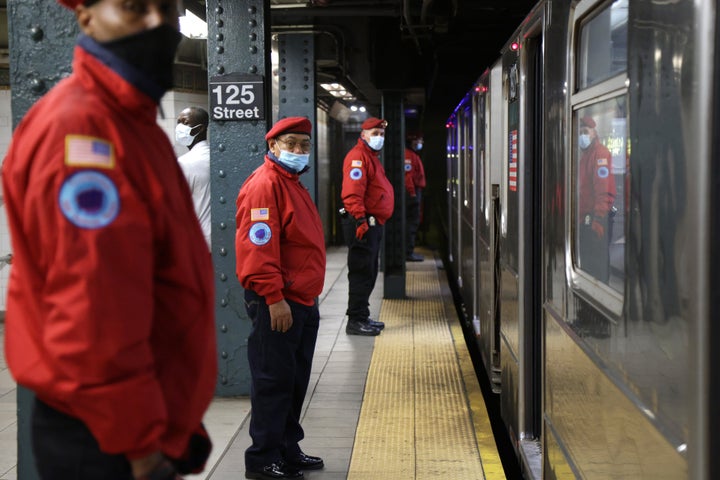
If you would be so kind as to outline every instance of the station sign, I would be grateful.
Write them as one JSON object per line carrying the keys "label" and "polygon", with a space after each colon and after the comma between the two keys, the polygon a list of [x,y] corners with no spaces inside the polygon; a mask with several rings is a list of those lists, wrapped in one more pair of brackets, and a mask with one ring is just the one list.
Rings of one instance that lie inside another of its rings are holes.
{"label": "station sign", "polygon": [[209,83],[209,101],[212,119],[218,121],[240,121],[265,120],[264,89],[264,79],[262,75],[240,74],[228,74],[220,76],[211,77]]}

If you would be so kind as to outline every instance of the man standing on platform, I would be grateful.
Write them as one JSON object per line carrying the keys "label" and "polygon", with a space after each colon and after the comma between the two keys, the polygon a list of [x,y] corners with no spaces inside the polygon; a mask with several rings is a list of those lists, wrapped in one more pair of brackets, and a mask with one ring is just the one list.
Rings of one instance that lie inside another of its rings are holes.
{"label": "man standing on platform", "polygon": [[188,107],[183,110],[178,117],[176,127],[176,141],[182,145],[187,147],[189,151],[177,159],[187,180],[191,193],[195,210],[209,250],[211,249],[211,205],[210,182],[210,151],[207,139],[207,130],[209,122],[209,115],[204,109],[197,107]]}
{"label": "man standing on platform", "polygon": [[383,233],[383,226],[393,213],[394,205],[394,192],[378,156],[383,146],[387,121],[372,116],[363,122],[360,137],[356,145],[348,152],[343,162],[342,200],[344,204],[343,231],[346,243],[349,247],[347,259],[349,286],[346,333],[352,335],[376,336],[384,327],[384,323],[370,319],[369,298],[374,288],[378,272],[379,251]]}
{"label": "man standing on platform", "polygon": [[269,150],[262,165],[251,174],[242,186],[237,199],[236,232],[237,276],[244,289],[247,313],[252,322],[252,328],[248,341],[248,356],[251,373],[251,420],[249,429],[253,444],[245,451],[246,479],[304,479],[302,470],[322,469],[324,465],[322,458],[305,455],[298,444],[304,437],[300,416],[308,385],[319,326],[319,312],[317,300],[323,289],[326,261],[324,234],[319,213],[306,188],[300,181],[300,175],[308,170],[312,125],[306,117],[288,117],[277,122],[265,137]]}
{"label": "man standing on platform", "polygon": [[413,132],[408,134],[406,138],[405,161],[404,165],[405,175],[405,185],[407,194],[406,211],[407,240],[406,249],[406,261],[415,262],[420,262],[424,260],[423,256],[415,253],[414,252],[416,237],[421,218],[422,192],[426,185],[426,181],[423,164],[417,152],[421,150],[423,145],[423,139],[422,134]]}
{"label": "man standing on platform", "polygon": [[14,255],[8,290],[6,325],[6,354],[9,368],[17,382],[35,393],[31,424],[33,453],[40,478],[81,480],[180,479],[178,473],[201,472],[211,446],[201,422],[214,393],[217,374],[212,266],[186,183],[169,140],[157,123],[157,106],[165,91],[172,87],[174,55],[180,40],[176,0],[59,0],[74,11],[81,33],[74,51],[73,72],[33,106],[19,124],[2,167],[2,181]]}

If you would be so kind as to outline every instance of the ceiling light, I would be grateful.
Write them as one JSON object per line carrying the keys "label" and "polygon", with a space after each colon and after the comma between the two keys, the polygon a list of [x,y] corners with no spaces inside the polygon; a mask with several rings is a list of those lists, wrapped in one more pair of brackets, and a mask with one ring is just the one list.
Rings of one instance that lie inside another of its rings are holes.
{"label": "ceiling light", "polygon": [[350,93],[342,84],[334,82],[336,83],[322,83],[321,87],[334,97],[337,98],[350,101],[356,100],[356,97]]}
{"label": "ceiling light", "polygon": [[207,23],[195,15],[190,10],[185,10],[185,15],[179,18],[180,24],[180,30],[183,35],[189,38],[196,39],[207,39],[208,31]]}

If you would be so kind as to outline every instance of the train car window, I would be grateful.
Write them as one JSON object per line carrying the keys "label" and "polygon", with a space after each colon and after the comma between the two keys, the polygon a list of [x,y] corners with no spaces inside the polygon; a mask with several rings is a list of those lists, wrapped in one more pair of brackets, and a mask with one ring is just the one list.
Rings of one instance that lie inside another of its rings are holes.
{"label": "train car window", "polygon": [[626,95],[622,95],[575,110],[575,121],[576,129],[574,154],[575,190],[576,259],[579,268],[617,291],[622,292],[625,276],[625,182],[629,159],[628,138],[627,103]]}
{"label": "train car window", "polygon": [[627,34],[628,12],[628,0],[616,0],[606,8],[584,21],[581,27],[578,43],[577,62],[577,85],[579,89],[590,87],[621,73],[627,71]]}

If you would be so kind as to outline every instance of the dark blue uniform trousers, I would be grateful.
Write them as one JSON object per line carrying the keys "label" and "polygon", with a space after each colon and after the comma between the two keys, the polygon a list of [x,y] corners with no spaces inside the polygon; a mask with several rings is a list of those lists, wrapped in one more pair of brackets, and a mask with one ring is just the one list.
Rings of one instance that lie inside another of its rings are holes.
{"label": "dark blue uniform trousers", "polygon": [[383,231],[383,227],[379,225],[370,227],[361,241],[355,237],[355,228],[354,219],[343,223],[345,240],[349,248],[347,260],[349,287],[348,309],[346,313],[351,321],[363,321],[369,318],[369,298],[375,286],[379,268],[378,264],[379,254]]}
{"label": "dark blue uniform trousers", "polygon": [[33,452],[35,457],[35,462],[40,478],[44,480],[132,480],[131,466],[125,456],[119,454],[113,455],[102,452],[95,438],[82,421],[58,411],[36,398],[33,407],[31,423]]}
{"label": "dark blue uniform trousers", "polygon": [[246,468],[256,470],[282,459],[292,459],[298,456],[301,450],[298,444],[305,436],[300,423],[300,416],[309,381],[313,356],[319,327],[319,310],[317,305],[307,306],[288,300],[293,318],[292,327],[285,333],[271,330],[269,310],[264,298],[247,289],[245,295],[246,310],[253,324],[248,340],[248,356],[251,375],[251,418],[249,432],[253,443],[245,452]]}

